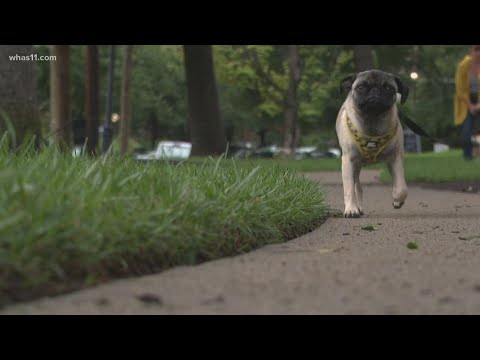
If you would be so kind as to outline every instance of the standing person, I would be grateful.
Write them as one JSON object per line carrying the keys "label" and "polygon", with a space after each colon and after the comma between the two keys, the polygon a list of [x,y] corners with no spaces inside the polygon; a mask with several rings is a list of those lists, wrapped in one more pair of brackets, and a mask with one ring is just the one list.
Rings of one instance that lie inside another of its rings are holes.
{"label": "standing person", "polygon": [[480,107],[479,97],[480,91],[480,45],[472,45],[470,48],[470,53],[463,58],[457,66],[455,81],[456,90],[454,106],[455,116],[455,125],[462,125],[463,145],[463,156],[465,160],[471,160],[473,147],[471,138],[474,132],[474,128],[478,127]]}

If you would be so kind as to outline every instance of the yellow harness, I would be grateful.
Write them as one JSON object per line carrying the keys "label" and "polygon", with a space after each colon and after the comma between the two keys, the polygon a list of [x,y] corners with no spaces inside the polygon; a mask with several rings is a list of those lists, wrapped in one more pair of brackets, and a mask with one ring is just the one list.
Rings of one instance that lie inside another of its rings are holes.
{"label": "yellow harness", "polygon": [[394,128],[386,134],[382,136],[371,136],[360,133],[354,126],[347,114],[346,118],[347,124],[353,139],[361,155],[364,162],[369,163],[373,163],[377,162],[377,158],[388,144],[392,140],[396,133],[398,128],[398,121]]}

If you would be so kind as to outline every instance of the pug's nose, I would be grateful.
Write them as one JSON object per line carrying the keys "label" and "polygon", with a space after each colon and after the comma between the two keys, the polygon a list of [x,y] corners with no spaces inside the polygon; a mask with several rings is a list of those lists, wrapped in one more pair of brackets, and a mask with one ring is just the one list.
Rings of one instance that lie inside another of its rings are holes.
{"label": "pug's nose", "polygon": [[379,91],[377,88],[372,88],[370,92],[371,95],[378,95]]}

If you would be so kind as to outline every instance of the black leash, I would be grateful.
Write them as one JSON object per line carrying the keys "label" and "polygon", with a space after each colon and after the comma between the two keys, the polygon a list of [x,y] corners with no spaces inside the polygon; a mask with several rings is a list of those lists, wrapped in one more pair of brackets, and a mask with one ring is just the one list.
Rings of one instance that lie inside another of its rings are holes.
{"label": "black leash", "polygon": [[398,113],[401,121],[403,120],[404,124],[409,128],[416,134],[423,137],[427,138],[435,142],[437,142],[445,144],[450,145],[449,142],[442,139],[435,138],[426,133],[426,131],[424,130],[418,125],[407,115],[399,111]]}
{"label": "black leash", "polygon": [[43,144],[48,144],[48,143],[47,139],[50,137],[63,130],[67,127],[71,125],[74,121],[75,120],[70,120],[61,127],[60,127],[53,131],[49,133],[43,137],[40,135],[37,136],[45,143]]}
{"label": "black leash", "polygon": [[[42,136],[38,134],[33,135],[41,142],[45,145],[49,144],[47,139],[61,131],[65,129],[66,127],[71,126],[75,119],[71,119],[73,120],[68,121],[62,126],[58,128],[44,136]],[[0,114],[8,128],[13,128],[15,131],[15,128],[8,117],[6,115],[4,111],[0,109]]]}

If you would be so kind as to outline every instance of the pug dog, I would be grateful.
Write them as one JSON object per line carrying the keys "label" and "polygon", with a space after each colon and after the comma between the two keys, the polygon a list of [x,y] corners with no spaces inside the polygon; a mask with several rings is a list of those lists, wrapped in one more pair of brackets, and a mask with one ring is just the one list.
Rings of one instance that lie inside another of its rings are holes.
{"label": "pug dog", "polygon": [[359,178],[362,166],[373,163],[386,162],[393,179],[393,207],[398,210],[404,205],[408,192],[404,172],[404,141],[403,132],[398,113],[398,104],[404,104],[408,97],[409,89],[406,83],[392,74],[378,70],[370,70],[350,75],[341,81],[341,91],[348,94],[338,114],[336,122],[336,131],[342,153],[342,176],[344,195],[344,216],[348,218],[357,218],[364,214],[362,203],[363,193]]}

